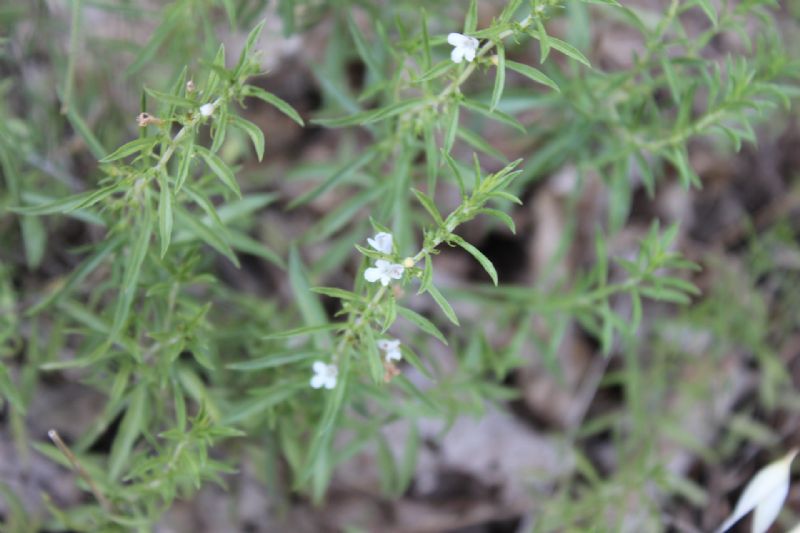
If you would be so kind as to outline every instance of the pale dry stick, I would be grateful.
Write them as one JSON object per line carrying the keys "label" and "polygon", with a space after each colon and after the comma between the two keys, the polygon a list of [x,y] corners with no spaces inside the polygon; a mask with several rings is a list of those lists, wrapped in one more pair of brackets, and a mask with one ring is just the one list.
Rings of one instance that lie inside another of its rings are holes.
{"label": "pale dry stick", "polygon": [[76,457],[63,441],[55,429],[48,430],[48,436],[51,440],[69,461],[74,469],[82,479],[86,482],[94,496],[106,512],[111,512],[111,506],[109,502],[100,491],[87,471],[85,470]]}

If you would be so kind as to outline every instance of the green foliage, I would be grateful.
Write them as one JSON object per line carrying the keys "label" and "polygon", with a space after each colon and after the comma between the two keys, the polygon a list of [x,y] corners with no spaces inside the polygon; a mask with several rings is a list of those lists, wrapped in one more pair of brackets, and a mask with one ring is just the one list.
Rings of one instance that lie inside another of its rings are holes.
{"label": "green foliage", "polygon": [[[605,241],[628,222],[635,178],[652,194],[673,174],[686,188],[702,185],[689,160],[688,141],[706,135],[734,149],[755,140],[753,124],[798,95],[788,83],[799,71],[770,30],[769,2],[723,2],[719,10],[705,0],[672,0],[664,14],[623,6],[614,1],[510,0],[490,22],[480,18],[476,0],[464,10],[463,34],[479,40],[473,61],[453,63],[445,34],[459,29],[449,2],[353,3],[283,0],[276,4],[287,36],[312,27],[327,14],[332,28],[322,61],[312,69],[322,91],[322,109],[310,119],[261,85],[258,44],[265,22],[252,28],[232,66],[214,30],[221,22],[234,29],[249,24],[268,2],[175,0],[153,13],[120,2],[86,2],[71,2],[69,38],[63,70],[45,97],[16,79],[0,84],[0,144],[2,249],[15,250],[0,263],[0,396],[15,421],[16,442],[27,449],[23,421],[41,373],[72,370],[107,399],[88,430],[70,445],[76,463],[58,447],[38,442],[33,448],[51,460],[86,474],[96,487],[80,484],[98,500],[87,508],[49,508],[51,525],[81,531],[151,529],[177,498],[188,498],[207,481],[219,483],[248,453],[267,464],[287,463],[292,487],[321,502],[337,467],[365,449],[375,450],[384,493],[397,497],[412,483],[421,438],[415,423],[428,417],[448,421],[511,400],[517,392],[498,384],[524,363],[524,340],[533,342],[549,370],[560,372],[556,354],[569,324],[576,321],[609,357],[623,351],[627,374],[618,377],[631,397],[628,414],[612,423],[621,443],[627,426],[644,449],[620,475],[628,488],[653,478],[664,491],[703,501],[703,491],[685,479],[670,479],[655,464],[656,436],[635,398],[642,398],[641,380],[659,382],[661,358],[643,371],[633,363],[646,300],[684,307],[702,296],[687,276],[699,267],[674,250],[678,224],[663,230],[655,220],[633,259],[609,256]],[[577,168],[576,199],[589,175],[598,174],[606,185],[608,224],[595,232],[595,263],[573,278],[562,277],[551,287],[511,285],[462,226],[476,219],[517,230],[512,213],[530,185],[568,162]],[[337,154],[320,166],[302,160],[278,179],[303,184],[305,191],[290,198],[263,191],[264,176],[250,176],[241,145],[251,143],[258,162],[272,158],[270,139],[242,110],[257,102],[275,109],[288,123],[339,130]],[[80,71],[81,35],[87,5],[122,16],[158,21],[145,43],[110,50],[96,73]],[[603,480],[586,459],[576,459],[584,483],[565,482],[542,519],[543,530],[582,524],[615,502],[614,483]],[[606,70],[593,65],[587,39],[572,35],[556,37],[549,22],[566,14],[576,34],[591,35],[591,14],[600,13],[639,35],[645,47],[629,64]],[[69,265],[53,283],[22,293],[10,280],[19,272],[39,270],[66,223],[89,228],[94,237],[70,252]],[[280,199],[289,213],[311,209],[333,191],[344,199],[301,234],[262,239],[259,215]],[[262,258],[280,275],[291,305],[276,294],[254,296],[226,281],[224,272]],[[126,117],[131,103],[90,119],[95,89],[109,75],[125,77],[129,92],[142,96],[137,131]],[[437,279],[439,253],[468,253],[493,284],[453,288]],[[477,303],[513,340],[497,348],[456,310],[464,301]],[[749,55],[710,59],[709,42],[732,31],[747,41]],[[497,129],[520,138],[527,156],[519,161],[492,144],[486,131]],[[718,333],[738,339],[775,365],[758,332],[735,328]],[[400,419],[412,427],[398,457],[389,446],[384,427]],[[710,24],[690,37],[680,17],[691,10],[701,10]],[[48,146],[66,144],[66,129],[86,160],[79,165]],[[457,368],[446,371],[428,347],[446,345],[456,356]],[[109,454],[89,453],[94,442],[118,420]],[[353,59],[365,65],[363,85],[356,91],[344,74]],[[0,13],[11,23],[35,17],[37,6]],[[9,496],[11,523],[28,523],[21,505]],[[426,316],[410,301],[416,291],[438,310]],[[765,30],[751,43],[744,24],[755,16]],[[517,326],[536,316],[548,327],[534,333]],[[25,119],[9,102],[12,96],[34,110]],[[356,271],[346,286],[322,286],[331,279]],[[529,46],[538,47],[538,65],[521,62]],[[271,445],[254,450],[235,445],[240,438]],[[395,349],[384,343],[401,331],[407,336]],[[307,254],[306,246],[326,243],[325,254]],[[609,428],[586,424],[581,437]],[[389,248],[368,241],[391,234]],[[225,461],[211,458],[211,446],[225,451]],[[20,353],[24,361],[19,370],[7,361]],[[536,110],[535,124],[522,112]]]}

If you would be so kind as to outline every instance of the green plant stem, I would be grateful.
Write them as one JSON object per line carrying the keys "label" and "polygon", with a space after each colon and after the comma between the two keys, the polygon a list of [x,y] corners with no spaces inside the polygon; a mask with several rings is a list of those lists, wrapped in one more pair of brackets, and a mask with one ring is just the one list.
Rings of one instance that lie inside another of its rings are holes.
{"label": "green plant stem", "polygon": [[[173,138],[165,151],[161,156],[155,167],[156,173],[166,168],[166,166],[170,160],[182,139],[191,131],[200,119],[199,110],[196,115],[185,125],[181,129]],[[217,107],[223,102],[223,98],[221,96],[212,102],[213,110],[216,111]]]}

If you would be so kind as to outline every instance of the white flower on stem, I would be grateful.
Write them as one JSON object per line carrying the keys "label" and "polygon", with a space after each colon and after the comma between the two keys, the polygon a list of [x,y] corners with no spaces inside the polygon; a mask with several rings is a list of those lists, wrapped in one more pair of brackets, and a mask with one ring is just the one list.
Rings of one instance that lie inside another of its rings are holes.
{"label": "white flower on stem", "polygon": [[379,280],[383,286],[387,286],[392,279],[399,279],[402,277],[404,270],[404,266],[401,264],[392,263],[381,259],[376,261],[374,267],[368,268],[364,271],[364,277],[367,281],[372,283]]}
{"label": "white flower on stem", "polygon": [[447,42],[455,48],[451,52],[451,60],[456,63],[461,63],[462,59],[466,59],[469,62],[473,61],[475,58],[479,44],[479,42],[476,38],[463,35],[459,33],[450,33],[447,38]]}
{"label": "white flower on stem", "polygon": [[212,103],[208,103],[203,105],[199,108],[200,114],[204,117],[208,117],[212,115],[214,111],[214,107]]}
{"label": "white flower on stem", "polygon": [[385,352],[385,357],[387,361],[393,360],[398,361],[402,359],[402,354],[400,350],[400,340],[396,339],[382,339],[377,341],[378,348]]}
{"label": "white flower on stem", "polygon": [[751,533],[765,533],[777,517],[789,491],[790,471],[791,462],[799,451],[796,448],[782,458],[769,464],[758,472],[747,485],[743,491],[732,513],[714,533],[723,533],[728,530],[745,515],[754,509]]}
{"label": "white flower on stem", "polygon": [[387,255],[392,253],[393,249],[393,237],[390,233],[380,232],[375,235],[374,238],[368,238],[367,240],[369,245],[376,250]]}
{"label": "white flower on stem", "polygon": [[338,373],[338,367],[334,364],[327,364],[321,361],[315,361],[312,366],[314,374],[310,381],[311,388],[317,389],[321,388],[332,389],[336,386]]}

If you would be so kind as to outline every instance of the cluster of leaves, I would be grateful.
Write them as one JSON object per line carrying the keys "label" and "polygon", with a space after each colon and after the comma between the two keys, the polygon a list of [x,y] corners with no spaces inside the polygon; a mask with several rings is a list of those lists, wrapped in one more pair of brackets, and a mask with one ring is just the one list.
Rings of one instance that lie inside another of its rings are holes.
{"label": "cluster of leaves", "polygon": [[[90,369],[85,379],[107,395],[108,400],[92,427],[72,447],[108,504],[92,513],[53,513],[65,526],[83,530],[90,524],[110,523],[139,528],[155,522],[176,496],[231,468],[208,458],[207,447],[222,437],[238,436],[240,432],[218,423],[219,413],[209,411],[202,395],[203,372],[211,372],[220,365],[207,333],[213,327],[207,316],[211,306],[204,296],[215,279],[204,272],[202,245],[208,245],[238,266],[237,252],[250,254],[282,266],[282,261],[276,254],[229,223],[274,201],[274,194],[242,195],[232,168],[217,154],[230,128],[238,128],[251,138],[259,160],[264,154],[264,136],[260,129],[230,110],[254,97],[274,106],[302,125],[302,119],[285,101],[247,81],[261,70],[252,50],[263,26],[259,24],[250,34],[236,66],[226,69],[224,48],[220,48],[202,81],[196,81],[184,70],[167,92],[147,88],[142,97],[139,137],[100,159],[101,180],[97,189],[61,198],[49,198],[42,194],[14,193],[12,200],[33,205],[13,208],[27,219],[34,216],[60,214],[104,228],[105,238],[90,249],[80,264],[25,313],[31,318],[54,310],[78,335],[76,344],[65,344],[62,324],[52,324],[55,346],[68,347],[76,356],[38,362],[29,347],[29,367],[51,371],[71,368]],[[105,467],[100,467],[96,458],[83,455],[93,442],[120,416],[120,424]],[[3,366],[3,390],[21,416],[28,401],[17,394]],[[16,176],[10,152],[4,150],[4,171],[11,184]],[[40,445],[38,450],[69,465],[55,447]],[[208,148],[200,143],[205,130],[212,140]],[[144,437],[149,445],[137,447]],[[217,198],[226,203],[219,209]],[[88,301],[82,296],[90,288]]]}

